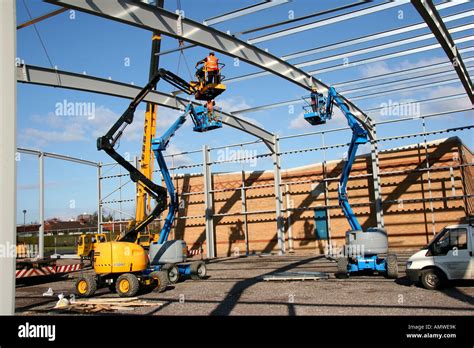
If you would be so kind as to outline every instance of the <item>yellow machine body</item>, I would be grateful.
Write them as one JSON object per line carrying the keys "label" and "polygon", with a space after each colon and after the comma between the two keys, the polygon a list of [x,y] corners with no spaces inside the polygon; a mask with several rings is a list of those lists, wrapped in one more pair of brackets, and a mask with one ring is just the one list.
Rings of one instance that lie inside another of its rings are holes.
{"label": "yellow machine body", "polygon": [[226,86],[222,83],[218,84],[204,84],[203,82],[199,81],[191,81],[191,85],[197,90],[195,94],[195,99],[198,100],[203,100],[207,101],[212,100],[216,97],[221,94],[226,90]]}
{"label": "yellow machine body", "polygon": [[144,248],[137,244],[128,242],[109,242],[97,244],[94,255],[94,271],[98,274],[123,273],[129,273],[140,272],[146,269],[148,264],[148,256]]}

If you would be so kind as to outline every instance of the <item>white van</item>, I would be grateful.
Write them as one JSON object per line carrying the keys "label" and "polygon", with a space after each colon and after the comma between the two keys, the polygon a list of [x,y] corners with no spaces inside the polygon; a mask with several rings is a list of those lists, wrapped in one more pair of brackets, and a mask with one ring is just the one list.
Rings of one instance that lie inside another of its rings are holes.
{"label": "white van", "polygon": [[435,237],[427,246],[410,257],[407,262],[406,267],[406,272],[409,279],[415,282],[421,282],[424,287],[428,289],[438,289],[447,281],[451,280],[466,279],[474,279],[474,259],[473,255],[474,243],[474,227],[472,224],[449,225],[439,232]]}

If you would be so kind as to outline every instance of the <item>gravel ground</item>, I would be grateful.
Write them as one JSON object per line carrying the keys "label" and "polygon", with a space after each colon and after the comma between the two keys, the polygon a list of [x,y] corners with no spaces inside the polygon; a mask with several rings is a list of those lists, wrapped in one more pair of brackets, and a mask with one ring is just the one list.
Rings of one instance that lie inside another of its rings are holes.
{"label": "gravel ground", "polygon": [[[169,287],[164,293],[151,292],[138,295],[144,300],[162,302],[163,306],[152,308],[142,308],[126,312],[126,314],[167,315],[407,315],[474,315],[474,282],[458,282],[440,291],[429,291],[410,283],[406,278],[404,272],[404,264],[409,254],[399,254],[400,270],[400,278],[396,280],[386,279],[380,276],[361,276],[348,279],[337,279],[332,275],[336,269],[336,264],[320,256],[255,256],[244,258],[224,258],[208,263],[209,278],[205,280],[186,280]],[[29,315],[54,313],[49,311],[57,301],[57,297],[43,297],[42,293],[51,287],[56,294],[62,293],[68,295],[73,292],[74,280],[67,277],[46,282],[24,284],[17,287],[17,314]],[[325,280],[284,282],[280,281],[264,282],[256,277],[277,271],[318,271],[330,273],[330,278]],[[95,296],[115,297],[106,289],[100,289]]]}

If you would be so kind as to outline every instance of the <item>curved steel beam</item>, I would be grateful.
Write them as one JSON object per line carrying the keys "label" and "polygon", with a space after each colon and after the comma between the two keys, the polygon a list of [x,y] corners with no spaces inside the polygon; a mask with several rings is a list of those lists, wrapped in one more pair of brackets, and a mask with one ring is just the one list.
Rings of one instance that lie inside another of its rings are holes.
{"label": "curved steel beam", "polygon": [[[142,88],[132,85],[101,78],[57,70],[41,67],[23,65],[17,67],[17,80],[18,82],[85,91],[125,98],[133,99]],[[227,125],[255,136],[263,140],[268,147],[274,146],[274,135],[271,133],[239,117],[223,112],[218,112],[222,118],[222,122]],[[144,101],[154,103],[166,107],[174,109],[184,109],[189,102],[187,99],[176,97],[172,95],[155,91],[151,91],[144,99]]]}
{"label": "curved steel beam", "polygon": [[[114,20],[141,28],[153,31],[158,31],[165,35],[199,45],[236,58],[277,75],[309,91],[312,85],[316,85],[320,92],[327,94],[328,86],[302,70],[263,50],[225,33],[219,31],[192,20],[185,18],[165,10],[131,0],[112,1],[108,0],[45,0],[45,2],[86,12],[95,15]],[[340,96],[348,106],[350,111],[364,126],[367,130],[371,139],[374,139],[372,120],[355,105],[345,98]]]}

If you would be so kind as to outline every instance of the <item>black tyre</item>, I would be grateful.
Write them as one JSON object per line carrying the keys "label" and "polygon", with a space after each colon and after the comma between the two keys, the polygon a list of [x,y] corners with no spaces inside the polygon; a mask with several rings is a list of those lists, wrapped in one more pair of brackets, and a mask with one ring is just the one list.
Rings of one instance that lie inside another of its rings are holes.
{"label": "black tyre", "polygon": [[338,278],[347,278],[348,276],[348,258],[344,257],[341,257],[337,259],[337,271],[334,275]]}
{"label": "black tyre", "polygon": [[116,281],[115,285],[116,291],[120,297],[133,297],[138,293],[140,286],[138,278],[134,274],[126,273],[119,276]]}
{"label": "black tyre", "polygon": [[442,272],[436,269],[428,269],[421,272],[421,274],[420,279],[423,286],[427,289],[431,290],[435,290],[441,288],[443,285],[445,280],[444,275]]}
{"label": "black tyre", "polygon": [[386,264],[386,274],[387,278],[393,279],[397,279],[398,277],[398,263],[397,256],[393,254],[389,254],[385,260]]}
{"label": "black tyre", "polygon": [[151,273],[150,273],[149,277],[153,279],[153,282],[155,286],[155,290],[161,293],[162,292],[166,289],[169,282],[168,275],[167,271],[155,271]]}
{"label": "black tyre", "polygon": [[168,277],[169,283],[174,284],[175,284],[179,281],[180,277],[179,269],[176,265],[172,264],[165,264],[162,269],[162,270],[167,272],[168,273]]}
{"label": "black tyre", "polygon": [[192,280],[204,279],[207,275],[207,268],[205,263],[201,261],[197,262],[193,262],[190,267],[190,275]]}
{"label": "black tyre", "polygon": [[97,289],[97,283],[96,279],[94,275],[86,274],[88,275],[83,275],[78,278],[75,284],[75,293],[80,297],[89,297],[93,296]]}

